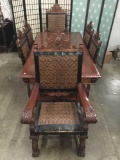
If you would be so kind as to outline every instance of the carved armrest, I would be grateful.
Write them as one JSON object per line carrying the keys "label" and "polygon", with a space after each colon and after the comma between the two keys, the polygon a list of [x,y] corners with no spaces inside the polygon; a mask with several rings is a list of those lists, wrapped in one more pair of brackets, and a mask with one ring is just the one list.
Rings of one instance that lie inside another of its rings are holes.
{"label": "carved armrest", "polygon": [[23,114],[21,118],[21,123],[24,124],[29,124],[33,122],[34,122],[33,115],[34,108],[36,104],[37,99],[39,91],[39,84],[37,83],[35,83],[33,87],[33,89],[30,97],[26,106],[25,111],[24,109]]}
{"label": "carved armrest", "polygon": [[90,123],[96,123],[97,122],[96,115],[94,111],[94,110],[90,104],[89,99],[88,98],[84,87],[83,84],[80,83],[78,86],[78,90],[80,98],[84,111],[85,119],[84,118],[85,122]]}

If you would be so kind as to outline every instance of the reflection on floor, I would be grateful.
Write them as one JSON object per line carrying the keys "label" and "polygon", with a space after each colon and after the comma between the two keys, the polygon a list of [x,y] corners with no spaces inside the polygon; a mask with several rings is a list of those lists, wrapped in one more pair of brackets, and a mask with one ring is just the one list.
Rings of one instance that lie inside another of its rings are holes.
{"label": "reflection on floor", "polygon": [[22,68],[22,65],[17,53],[2,53],[0,56],[0,160],[6,160],[10,159],[19,160],[33,160],[31,159],[52,160],[72,160],[76,159],[77,160],[81,159],[88,160],[120,160],[120,62],[118,61],[112,60],[112,62],[104,65],[103,69],[99,69],[101,74],[102,78],[98,80],[96,84],[91,87],[90,96],[91,103],[95,110],[98,118],[98,123],[94,125],[90,125],[89,130],[89,138],[86,143],[86,154],[85,158],[81,158],[77,156],[76,151],[75,144],[73,138],[69,137],[58,138],[58,136],[50,137],[52,136],[43,137],[43,141],[38,144],[41,145],[41,152],[39,158],[32,158],[31,153],[31,141],[29,138],[29,127],[26,125],[20,125],[20,117],[28,99],[27,94],[26,86],[23,82],[19,77],[20,72]]}

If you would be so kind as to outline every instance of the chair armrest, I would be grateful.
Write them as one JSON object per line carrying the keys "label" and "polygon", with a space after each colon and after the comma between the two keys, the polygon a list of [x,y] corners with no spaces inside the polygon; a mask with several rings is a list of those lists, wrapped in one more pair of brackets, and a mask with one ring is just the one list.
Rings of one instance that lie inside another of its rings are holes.
{"label": "chair armrest", "polygon": [[33,89],[30,97],[26,106],[25,111],[24,109],[23,114],[21,118],[21,123],[24,124],[29,124],[33,122],[34,122],[33,115],[34,108],[36,103],[39,91],[39,84],[37,83],[35,83],[33,87]]}
{"label": "chair armrest", "polygon": [[83,85],[84,84],[79,83],[81,84],[78,84],[78,90],[80,99],[84,110],[85,117],[84,121],[85,119],[85,122],[90,123],[96,123],[97,122],[96,115],[94,111],[94,110],[90,104],[89,100],[85,91],[85,89]]}

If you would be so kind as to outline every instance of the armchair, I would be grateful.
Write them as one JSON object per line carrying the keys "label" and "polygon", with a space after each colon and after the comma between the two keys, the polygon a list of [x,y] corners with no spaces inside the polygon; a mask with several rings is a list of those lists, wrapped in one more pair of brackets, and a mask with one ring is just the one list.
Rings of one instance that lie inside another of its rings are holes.
{"label": "armchair", "polygon": [[25,109],[21,118],[21,123],[30,125],[30,137],[32,141],[32,153],[33,157],[38,157],[40,152],[38,146],[39,135],[52,134],[72,134],[76,135],[78,142],[77,150],[79,156],[85,156],[85,141],[88,137],[88,123],[97,123],[96,115],[92,107],[86,94],[84,86],[81,82],[81,78],[82,60],[83,54],[80,52],[69,53],[67,52],[58,52],[57,55],[53,52],[48,53],[42,52],[35,52],[34,55],[35,64],[36,82],[34,85],[32,92]]}

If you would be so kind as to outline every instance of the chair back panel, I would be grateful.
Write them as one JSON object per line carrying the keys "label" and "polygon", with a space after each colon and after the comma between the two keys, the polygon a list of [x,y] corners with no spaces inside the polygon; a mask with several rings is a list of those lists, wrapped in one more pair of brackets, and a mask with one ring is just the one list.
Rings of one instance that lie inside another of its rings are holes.
{"label": "chair back panel", "polygon": [[27,22],[26,20],[24,23],[24,28],[23,29],[25,34],[28,41],[29,47],[31,48],[33,44],[33,34],[30,26]]}
{"label": "chair back panel", "polygon": [[86,26],[84,35],[83,39],[85,44],[87,48],[89,48],[90,42],[94,33],[92,22],[92,21]]}
{"label": "chair back panel", "polygon": [[26,33],[28,41],[30,48],[32,47],[33,43],[33,34],[31,28],[26,32]]}
{"label": "chair back panel", "polygon": [[60,14],[62,13],[58,14],[48,14],[48,31],[53,32],[58,30],[62,32],[64,32],[66,27],[66,21],[65,23],[67,15],[65,14]]}
{"label": "chair back panel", "polygon": [[81,77],[82,59],[82,53],[80,53],[77,55],[42,55],[38,53],[35,53],[35,60],[36,72],[36,81],[40,83],[40,87],[41,89],[52,90],[72,90],[77,88],[77,84],[81,81]]}
{"label": "chair back panel", "polygon": [[60,4],[54,4],[54,5],[51,9],[46,11],[46,23],[47,31],[52,32],[58,31],[58,30],[62,32],[67,31],[67,11],[62,9],[59,5]]}
{"label": "chair back panel", "polygon": [[102,43],[100,40],[100,33],[96,33],[93,37],[91,41],[89,49],[89,53],[94,62],[96,61],[98,54],[99,51]]}
{"label": "chair back panel", "polygon": [[21,43],[21,47],[20,45],[19,47],[24,57],[25,61],[26,61],[29,55],[30,51],[27,40],[24,40],[22,44]]}

